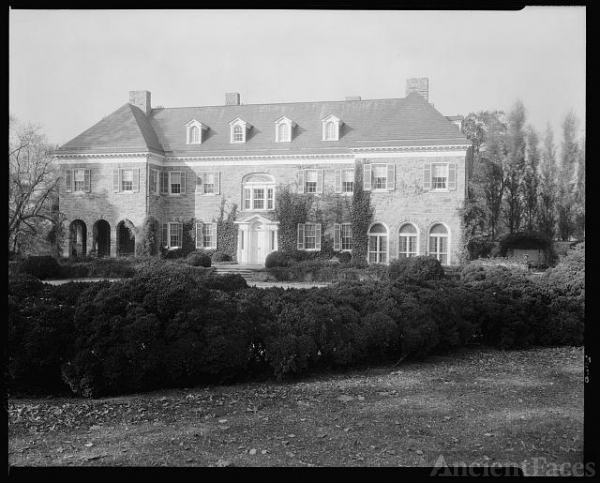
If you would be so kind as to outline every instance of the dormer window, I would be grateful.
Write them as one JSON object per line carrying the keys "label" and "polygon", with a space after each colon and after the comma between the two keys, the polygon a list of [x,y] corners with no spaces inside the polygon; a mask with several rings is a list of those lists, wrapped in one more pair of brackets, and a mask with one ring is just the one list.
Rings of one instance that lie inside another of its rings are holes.
{"label": "dormer window", "polygon": [[275,121],[276,131],[276,142],[291,142],[292,138],[292,133],[293,129],[297,124],[285,117],[282,117]]}
{"label": "dormer window", "polygon": [[203,140],[203,131],[207,131],[208,127],[200,122],[193,120],[186,124],[186,144],[201,144]]}
{"label": "dormer window", "polygon": [[323,126],[323,141],[339,141],[339,136],[340,128],[343,123],[340,119],[332,115],[330,115],[322,120]]}
{"label": "dormer window", "polygon": [[239,118],[238,118],[230,122],[230,129],[231,127],[230,136],[230,143],[245,143],[247,136],[246,137],[247,132],[252,126],[246,122]]}

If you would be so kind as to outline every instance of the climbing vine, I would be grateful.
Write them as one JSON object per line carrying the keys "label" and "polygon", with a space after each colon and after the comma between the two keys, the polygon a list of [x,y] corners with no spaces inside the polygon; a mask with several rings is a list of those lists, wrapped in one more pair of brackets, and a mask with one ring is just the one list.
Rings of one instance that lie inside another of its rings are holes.
{"label": "climbing vine", "polygon": [[159,254],[160,250],[158,236],[158,231],[160,228],[159,222],[152,216],[147,216],[144,220],[141,226],[137,229],[136,238],[136,254],[144,256],[153,256]]}
{"label": "climbing vine", "polygon": [[228,213],[226,213],[226,202],[224,196],[221,201],[219,216],[216,222],[217,224],[217,249],[222,259],[224,254],[232,260],[236,260],[237,255],[238,233],[238,226],[234,223],[237,216],[237,209],[238,207],[236,203],[232,204]]}
{"label": "climbing vine", "polygon": [[314,196],[310,195],[294,193],[289,185],[285,185],[277,187],[277,203],[275,209],[275,217],[279,222],[278,239],[279,251],[290,252],[297,250],[297,227],[299,223],[303,223],[307,221],[313,221],[316,213],[312,208]]}
{"label": "climbing vine", "polygon": [[366,260],[368,252],[368,229],[373,220],[374,212],[370,198],[370,193],[363,190],[363,178],[364,174],[362,161],[357,160],[355,166],[355,174],[353,198],[351,212],[351,220],[353,248],[352,253],[353,260]]}

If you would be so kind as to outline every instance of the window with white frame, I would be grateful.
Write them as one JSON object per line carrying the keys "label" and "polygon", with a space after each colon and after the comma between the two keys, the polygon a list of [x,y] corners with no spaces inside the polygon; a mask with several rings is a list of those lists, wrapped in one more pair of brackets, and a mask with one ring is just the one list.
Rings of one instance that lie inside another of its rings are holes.
{"label": "window with white frame", "polygon": [[245,143],[247,136],[247,131],[252,127],[247,123],[239,118],[238,118],[230,122],[230,143]]}
{"label": "window with white frame", "polygon": [[203,131],[209,129],[200,122],[195,120],[193,120],[186,124],[186,144],[201,144],[203,140]]}
{"label": "window with white frame", "polygon": [[334,224],[334,250],[348,251],[352,249],[352,229],[350,223],[342,223],[340,224]]}
{"label": "window with white frame", "polygon": [[425,163],[423,170],[423,184],[424,190],[429,190],[433,191],[437,190],[441,191],[456,190],[457,186],[457,163]]}
{"label": "window with white frame", "polygon": [[274,210],[275,206],[275,184],[273,179],[270,175],[257,174],[247,177],[243,183],[243,211],[267,211]]}
{"label": "window with white frame", "polygon": [[205,194],[218,194],[219,192],[220,172],[208,172],[203,174],[202,192]]}
{"label": "window with white frame", "polygon": [[217,223],[197,223],[196,228],[196,248],[201,249],[211,249],[217,247]]}
{"label": "window with white frame", "polygon": [[323,141],[338,141],[339,139],[340,128],[343,123],[340,119],[335,116],[331,115],[322,120],[323,126]]}
{"label": "window with white frame", "polygon": [[183,179],[182,172],[172,171],[169,174],[169,194],[175,195],[178,194],[182,194],[183,190],[183,182],[182,184]]}
{"label": "window with white frame", "polygon": [[390,191],[395,189],[395,164],[391,163],[384,164],[382,163],[368,163],[364,165],[363,182],[363,189],[367,191],[374,190],[386,190]]}
{"label": "window with white frame", "polygon": [[140,172],[139,168],[126,168],[122,169],[114,169],[113,174],[113,188],[114,192],[121,192],[130,193],[139,191]]}
{"label": "window with white frame", "polygon": [[433,256],[439,260],[442,265],[448,265],[448,240],[449,234],[447,228],[439,223],[432,226],[429,232],[429,255]]}
{"label": "window with white frame", "polygon": [[368,235],[368,259],[369,263],[387,263],[388,255],[388,236],[387,229],[382,223],[375,223],[370,229]]}
{"label": "window with white frame", "polygon": [[342,193],[353,193],[354,189],[354,169],[346,169],[342,171]]}
{"label": "window with white frame", "polygon": [[316,193],[317,191],[318,174],[317,170],[305,170],[305,193]]}
{"label": "window with white frame", "polygon": [[190,127],[189,138],[189,143],[191,144],[195,144],[200,143],[200,129],[196,126],[192,126]]}
{"label": "window with white frame", "polygon": [[170,222],[168,223],[163,223],[162,228],[162,246],[166,248],[182,248],[182,223],[176,222]]}
{"label": "window with white frame", "polygon": [[418,233],[416,227],[410,223],[406,223],[400,227],[399,234],[398,257],[401,258],[405,258],[416,257],[418,253],[417,237]]}
{"label": "window with white frame", "polygon": [[298,224],[298,242],[297,246],[299,250],[321,250],[321,224],[309,223]]}
{"label": "window with white frame", "polygon": [[292,133],[293,129],[297,124],[285,117],[282,117],[275,121],[276,131],[276,142],[290,142],[292,139]]}
{"label": "window with white frame", "polygon": [[66,192],[90,192],[90,181],[91,171],[88,169],[73,169],[71,170],[66,170],[66,175],[65,179],[66,185]]}

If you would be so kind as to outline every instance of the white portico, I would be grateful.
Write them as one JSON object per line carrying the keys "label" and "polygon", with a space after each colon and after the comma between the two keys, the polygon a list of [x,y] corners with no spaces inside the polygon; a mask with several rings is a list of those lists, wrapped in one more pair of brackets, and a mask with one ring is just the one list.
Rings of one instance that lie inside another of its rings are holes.
{"label": "white portico", "polygon": [[243,264],[259,264],[263,265],[268,254],[278,249],[277,235],[279,222],[268,219],[258,214],[256,214],[245,220],[235,222],[239,227],[237,257],[238,263]]}

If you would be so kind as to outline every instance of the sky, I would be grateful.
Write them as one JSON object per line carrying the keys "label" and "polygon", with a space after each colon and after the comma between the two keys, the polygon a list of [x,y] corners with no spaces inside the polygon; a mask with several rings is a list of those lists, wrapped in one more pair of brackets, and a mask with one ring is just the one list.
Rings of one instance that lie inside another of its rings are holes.
{"label": "sky", "polygon": [[586,10],[584,6],[528,7],[519,11],[282,10],[9,10],[9,112],[22,122],[37,124],[52,144],[64,144],[128,102],[130,90],[150,90],[153,107],[187,107],[224,105],[226,92],[239,92],[243,104],[340,100],[357,95],[367,99],[404,97],[407,78],[425,77],[429,78],[429,101],[444,115],[463,115],[484,110],[510,110],[519,99],[525,104],[527,121],[542,134],[548,124],[555,130],[555,141],[560,143],[562,119],[572,109],[580,121],[580,134],[584,133],[586,109]]}

